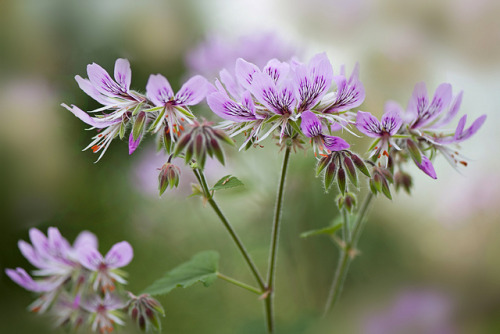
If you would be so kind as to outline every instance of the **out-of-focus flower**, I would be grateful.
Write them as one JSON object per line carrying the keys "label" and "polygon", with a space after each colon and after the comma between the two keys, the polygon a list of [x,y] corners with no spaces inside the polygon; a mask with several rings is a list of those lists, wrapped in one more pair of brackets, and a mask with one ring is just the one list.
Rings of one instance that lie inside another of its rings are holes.
{"label": "out-of-focus flower", "polygon": [[283,61],[290,60],[293,56],[298,56],[298,49],[290,45],[285,42],[275,34],[271,33],[263,33],[244,36],[240,37],[237,41],[231,41],[226,38],[214,35],[210,36],[189,53],[186,58],[186,62],[191,72],[200,74],[210,79],[215,78],[221,70],[228,69],[232,71],[235,62],[238,58],[242,58],[261,67],[265,65],[269,60],[274,58]]}
{"label": "out-of-focus flower", "polygon": [[373,315],[365,321],[362,333],[367,334],[389,334],[412,333],[428,333],[451,334],[456,333],[452,320],[453,305],[451,300],[445,295],[436,291],[422,290],[406,291],[397,296],[390,306],[384,310],[380,311]]}
{"label": "out-of-focus flower", "polygon": [[134,322],[136,322],[139,327],[142,331],[149,331],[150,329],[154,329],[161,332],[161,325],[160,316],[165,316],[164,309],[158,301],[147,294],[143,294],[139,296],[136,296],[129,292],[129,297],[130,299],[127,306],[129,315]]}
{"label": "out-of-focus flower", "polygon": [[102,289],[102,291],[114,291],[115,287],[115,281],[125,285],[126,282],[120,272],[116,270],[129,264],[133,257],[133,250],[129,243],[125,241],[122,241],[112,246],[104,258],[97,249],[92,247],[87,247],[80,249],[78,256],[80,263],[86,268],[95,273],[95,277],[92,278],[94,290]]}
{"label": "out-of-focus flower", "polygon": [[133,250],[128,242],[122,242],[115,244],[104,258],[97,250],[97,238],[90,232],[81,232],[72,247],[56,228],[50,227],[46,236],[37,229],[33,228],[30,232],[31,245],[23,241],[19,241],[19,247],[24,256],[37,268],[33,273],[43,278],[35,280],[22,268],[12,269],[6,269],[6,274],[15,282],[26,289],[40,295],[30,306],[31,311],[41,313],[48,311],[55,317],[55,326],[64,326],[72,330],[76,330],[90,320],[93,332],[98,329],[101,333],[110,333],[114,328],[115,324],[121,325],[125,324],[120,318],[121,311],[127,304],[121,296],[121,284],[127,283],[122,277],[125,273],[117,270],[129,263],[133,256]]}
{"label": "out-of-focus flower", "polygon": [[98,329],[101,334],[113,332],[115,324],[124,325],[124,321],[120,317],[121,313],[119,310],[123,309],[126,305],[124,301],[115,295],[107,294],[103,297],[96,295],[82,302],[82,308],[90,313],[89,317],[92,324],[91,327],[94,332]]}

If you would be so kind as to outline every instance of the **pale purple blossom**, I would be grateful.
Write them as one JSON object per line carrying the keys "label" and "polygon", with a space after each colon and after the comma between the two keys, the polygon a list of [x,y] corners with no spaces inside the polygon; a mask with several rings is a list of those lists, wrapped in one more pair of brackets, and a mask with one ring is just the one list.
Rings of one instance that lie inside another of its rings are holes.
{"label": "pale purple blossom", "polygon": [[189,79],[180,89],[177,93],[174,93],[168,80],[160,74],[156,75],[151,75],[146,86],[147,96],[153,103],[156,107],[161,107],[159,114],[155,122],[157,124],[152,131],[157,132],[162,128],[166,126],[172,138],[177,135],[182,131],[184,122],[192,123],[189,121],[195,117],[193,116],[187,107],[200,103],[205,97],[209,88],[207,80],[201,76],[197,75]]}
{"label": "pale purple blossom", "polygon": [[[408,104],[404,120],[409,129],[411,135],[417,139],[421,144],[423,149],[429,147],[443,154],[450,164],[456,168],[459,164],[467,167],[467,160],[460,154],[458,150],[450,145],[461,143],[468,139],[478,131],[486,120],[486,115],[479,116],[468,128],[465,128],[467,114],[461,117],[454,131],[444,130],[443,127],[448,126],[458,113],[462,100],[463,93],[461,92],[453,98],[451,85],[446,83],[441,84],[436,90],[432,102],[429,98],[425,83],[421,82],[416,85],[412,96]],[[436,175],[429,159],[427,159],[421,163],[416,162],[417,166],[430,176],[436,179]]]}
{"label": "pale purple blossom", "polygon": [[363,85],[359,79],[359,64],[356,64],[350,77],[348,79],[345,73],[345,66],[341,65],[340,74],[333,77],[333,81],[336,83],[337,89],[336,91],[326,95],[322,104],[322,112],[328,114],[345,112],[346,111],[357,107],[361,105],[365,98],[365,90]]}
{"label": "pale purple blossom", "polygon": [[[77,75],[75,79],[82,90],[98,102],[104,106],[87,113],[74,105],[69,106],[65,104],[61,105],[70,111],[81,120],[92,127],[101,130],[93,138],[93,140],[84,150],[91,148],[94,153],[101,152],[97,161],[99,161],[109,146],[111,142],[119,133],[121,127],[125,124],[129,122],[132,111],[142,106],[146,101],[144,97],[130,89],[131,79],[132,76],[129,61],[125,59],[117,59],[115,63],[114,79],[99,65],[95,63],[87,65],[88,80]],[[106,112],[95,117],[90,116],[88,113],[98,113],[99,112]]]}
{"label": "pale purple blossom", "polygon": [[[385,106],[385,112],[380,121],[374,116],[368,112],[358,111],[356,119],[356,126],[359,131],[365,135],[372,138],[376,138],[376,142],[372,146],[377,145],[372,152],[371,155],[375,155],[377,159],[383,157],[388,158],[391,147],[395,147],[398,148],[393,138],[398,132],[401,127],[403,122],[401,118],[402,109],[399,105],[393,102],[388,102]],[[387,159],[384,164],[387,165]]]}
{"label": "pale purple blossom", "polygon": [[115,283],[116,281],[122,284],[126,283],[125,279],[115,270],[129,264],[133,257],[133,250],[129,243],[125,241],[122,241],[112,246],[104,258],[96,248],[90,247],[81,248],[78,254],[78,258],[81,264],[89,270],[96,273],[93,284],[93,288],[97,291],[99,288],[104,291],[113,291],[115,288]]}
{"label": "pale purple blossom", "polygon": [[349,148],[350,146],[345,140],[339,137],[326,135],[324,133],[323,125],[315,114],[310,111],[306,111],[301,114],[301,129],[305,136],[311,138],[313,145],[314,151],[323,152],[325,148],[330,151],[339,151],[344,150]]}

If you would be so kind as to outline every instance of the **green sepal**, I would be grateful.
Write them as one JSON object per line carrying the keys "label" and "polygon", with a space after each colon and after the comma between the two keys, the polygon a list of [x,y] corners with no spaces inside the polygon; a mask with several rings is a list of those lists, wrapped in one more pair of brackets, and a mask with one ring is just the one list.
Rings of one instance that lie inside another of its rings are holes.
{"label": "green sepal", "polygon": [[146,121],[146,114],[143,112],[142,112],[137,116],[133,125],[132,132],[134,141],[136,140],[142,135]]}
{"label": "green sepal", "polygon": [[355,166],[354,166],[353,162],[350,158],[346,156],[343,161],[347,175],[352,184],[356,187],[358,186],[358,180]]}
{"label": "green sepal", "polygon": [[236,177],[230,175],[226,175],[216,182],[216,184],[209,191],[222,190],[237,187],[245,185]]}
{"label": "green sepal", "polygon": [[300,127],[298,123],[300,121],[292,121],[287,123],[291,125],[291,126],[298,134],[302,134],[301,128]]}
{"label": "green sepal", "polygon": [[419,164],[421,164],[422,160],[421,152],[420,151],[417,145],[411,139],[407,139],[406,144],[407,142],[408,151],[413,160],[417,162]]}
{"label": "green sepal", "polygon": [[119,133],[119,137],[122,141],[124,139],[126,131],[127,125],[127,123],[122,120],[121,124],[120,125]]}
{"label": "green sepal", "polygon": [[153,123],[150,127],[149,126],[148,132],[153,131],[161,121],[163,121],[165,113],[166,113],[166,108],[163,108],[163,109]]}
{"label": "green sepal", "polygon": [[372,151],[377,146],[381,139],[379,138],[377,138],[371,145],[368,149],[368,152]]}
{"label": "green sepal", "polygon": [[392,200],[392,197],[388,182],[384,179],[382,179],[381,186],[381,191],[388,199]]}
{"label": "green sepal", "polygon": [[137,104],[132,113],[132,117],[133,117],[137,115],[138,115],[141,110],[141,108],[143,104],[143,102],[141,102]]}
{"label": "green sepal", "polygon": [[185,116],[191,119],[195,118],[195,116],[188,110],[178,106],[175,106],[175,109]]}
{"label": "green sepal", "polygon": [[161,108],[166,108],[163,106],[157,106],[159,107],[155,107],[147,109],[141,110],[144,112],[153,112],[163,109]]}
{"label": "green sepal", "polygon": [[178,287],[186,288],[191,286],[196,283],[201,282],[207,287],[213,284],[217,278],[219,255],[216,251],[204,251],[193,256],[189,261],[182,264],[167,272],[163,277],[156,281],[142,292],[152,295],[157,295],[166,294]]}
{"label": "green sepal", "polygon": [[328,165],[325,171],[324,176],[324,185],[325,191],[329,191],[328,190],[331,186],[335,177],[336,168],[338,167],[336,165],[332,160]]}
{"label": "green sepal", "polygon": [[354,164],[358,170],[368,177],[371,177],[371,175],[363,160],[358,156],[354,154],[351,154],[351,158]]}
{"label": "green sepal", "polygon": [[210,145],[213,152],[213,153],[219,162],[223,165],[225,165],[225,160],[224,153],[218,142],[215,138],[211,138],[210,141]]}
{"label": "green sepal", "polygon": [[318,175],[323,171],[330,161],[331,157],[332,156],[324,156],[326,157],[321,157],[321,158],[318,162],[316,169],[316,176],[320,176]]}
{"label": "green sepal", "polygon": [[185,148],[190,142],[191,140],[191,135],[188,133],[187,133],[183,135],[177,143],[173,154],[174,156],[178,156]]}

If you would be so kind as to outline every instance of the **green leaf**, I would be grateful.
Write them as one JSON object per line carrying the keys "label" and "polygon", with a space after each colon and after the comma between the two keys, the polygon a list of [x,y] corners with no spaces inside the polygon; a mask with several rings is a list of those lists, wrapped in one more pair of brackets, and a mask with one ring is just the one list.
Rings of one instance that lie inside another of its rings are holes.
{"label": "green leaf", "polygon": [[166,294],[177,287],[187,288],[198,282],[202,283],[207,287],[214,283],[217,277],[218,268],[219,254],[215,251],[204,251],[195,255],[188,261],[178,266],[165,274],[165,276],[154,282],[152,285],[145,289],[143,293],[147,293],[151,295],[155,295]]}
{"label": "green leaf", "polygon": [[223,177],[210,189],[211,191],[216,190],[220,190],[232,188],[242,186],[244,185],[239,179],[235,177],[230,175],[227,175]]}
{"label": "green leaf", "polygon": [[309,231],[301,233],[300,237],[305,238],[313,236],[325,234],[330,235],[334,234],[334,233],[342,227],[343,223],[341,220],[335,220],[333,224],[334,225],[332,225],[328,227]]}

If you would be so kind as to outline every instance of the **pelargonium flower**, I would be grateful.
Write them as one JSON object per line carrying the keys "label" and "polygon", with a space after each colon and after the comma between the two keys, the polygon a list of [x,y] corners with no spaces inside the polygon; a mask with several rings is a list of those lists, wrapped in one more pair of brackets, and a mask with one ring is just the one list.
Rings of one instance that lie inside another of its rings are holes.
{"label": "pelargonium flower", "polygon": [[[346,94],[339,90],[338,99],[327,94],[334,79],[333,69],[325,53],[314,56],[306,65],[295,60],[288,62],[281,62],[275,59],[270,60],[262,70],[254,64],[241,59],[237,60],[233,78],[227,70],[221,71],[220,78],[215,84],[215,92],[208,95],[207,101],[213,112],[226,120],[221,126],[228,130],[232,137],[243,132],[247,137],[242,147],[250,141],[258,143],[263,140],[278,128],[282,139],[285,134],[292,135],[296,131],[300,132],[297,122],[303,113],[308,111],[315,114],[319,121],[325,128],[335,130],[348,124],[351,116],[347,114],[341,114],[340,110],[344,111],[361,102],[364,96],[364,90],[357,80],[357,74],[348,82],[344,77],[345,84],[339,85],[339,89],[347,90],[347,86],[357,87],[357,91],[363,93],[357,95],[354,104],[340,97]],[[336,100],[338,109],[330,110]]]}
{"label": "pelargonium flower", "polygon": [[103,297],[105,298],[95,295],[88,299],[83,301],[82,304],[83,309],[91,313],[90,319],[92,323],[91,327],[94,332],[98,329],[101,334],[113,332],[115,324],[124,325],[124,321],[120,318],[123,313],[119,311],[126,306],[125,302],[115,295],[107,294]]}
{"label": "pelargonium flower", "polygon": [[333,77],[337,87],[337,91],[327,94],[322,102],[322,105],[319,107],[323,114],[333,114],[343,112],[357,107],[361,105],[365,98],[365,90],[363,85],[359,79],[359,64],[356,64],[351,75],[348,80],[345,71],[345,66],[341,65],[340,74]]}
{"label": "pelargonium flower", "polygon": [[96,273],[93,285],[94,290],[97,291],[99,288],[103,291],[114,291],[115,287],[115,281],[125,285],[126,281],[117,269],[125,266],[129,264],[133,257],[133,250],[130,244],[126,241],[122,241],[112,246],[104,258],[96,248],[90,247],[81,248],[78,254],[78,259],[83,266],[89,270]]}
{"label": "pelargonium flower", "polygon": [[[486,120],[486,115],[479,116],[466,130],[465,127],[467,115],[462,116],[455,130],[450,132],[441,129],[446,126],[454,119],[458,112],[461,104],[463,93],[461,92],[453,98],[452,93],[452,88],[450,84],[444,83],[437,88],[432,101],[429,100],[425,83],[421,82],[416,85],[412,96],[409,102],[404,120],[408,128],[409,133],[417,142],[420,150],[424,150],[428,148],[442,153],[452,166],[456,167],[460,164],[467,167],[467,161],[456,149],[449,146],[465,141],[477,132]],[[429,158],[422,154],[422,162],[416,161],[417,166],[432,178],[436,178],[436,174]]]}
{"label": "pelargonium flower", "polygon": [[323,152],[325,148],[330,151],[339,151],[344,150],[349,148],[350,146],[345,140],[339,137],[327,135],[323,134],[323,126],[315,114],[310,111],[306,111],[301,114],[301,129],[305,136],[311,138],[315,152],[318,151],[321,153]]}
{"label": "pelargonium flower", "polygon": [[163,75],[150,75],[146,88],[148,98],[152,101],[154,105],[161,108],[158,116],[152,126],[153,132],[157,132],[163,127],[167,127],[167,131],[170,135],[172,139],[182,131],[184,122],[192,123],[191,121],[194,117],[187,107],[200,103],[206,96],[208,88],[208,83],[206,79],[199,75],[194,76],[187,81],[175,95],[169,82]]}
{"label": "pelargonium flower", "polygon": [[393,138],[397,133],[403,123],[401,116],[402,110],[400,106],[392,101],[385,104],[385,112],[380,121],[374,116],[368,112],[358,111],[356,119],[356,126],[358,130],[367,136],[372,138],[376,138],[376,142],[371,146],[375,146],[371,156],[375,155],[377,159],[384,157],[385,161],[384,165],[387,165],[387,159],[389,156],[390,147],[394,147],[398,148]]}

